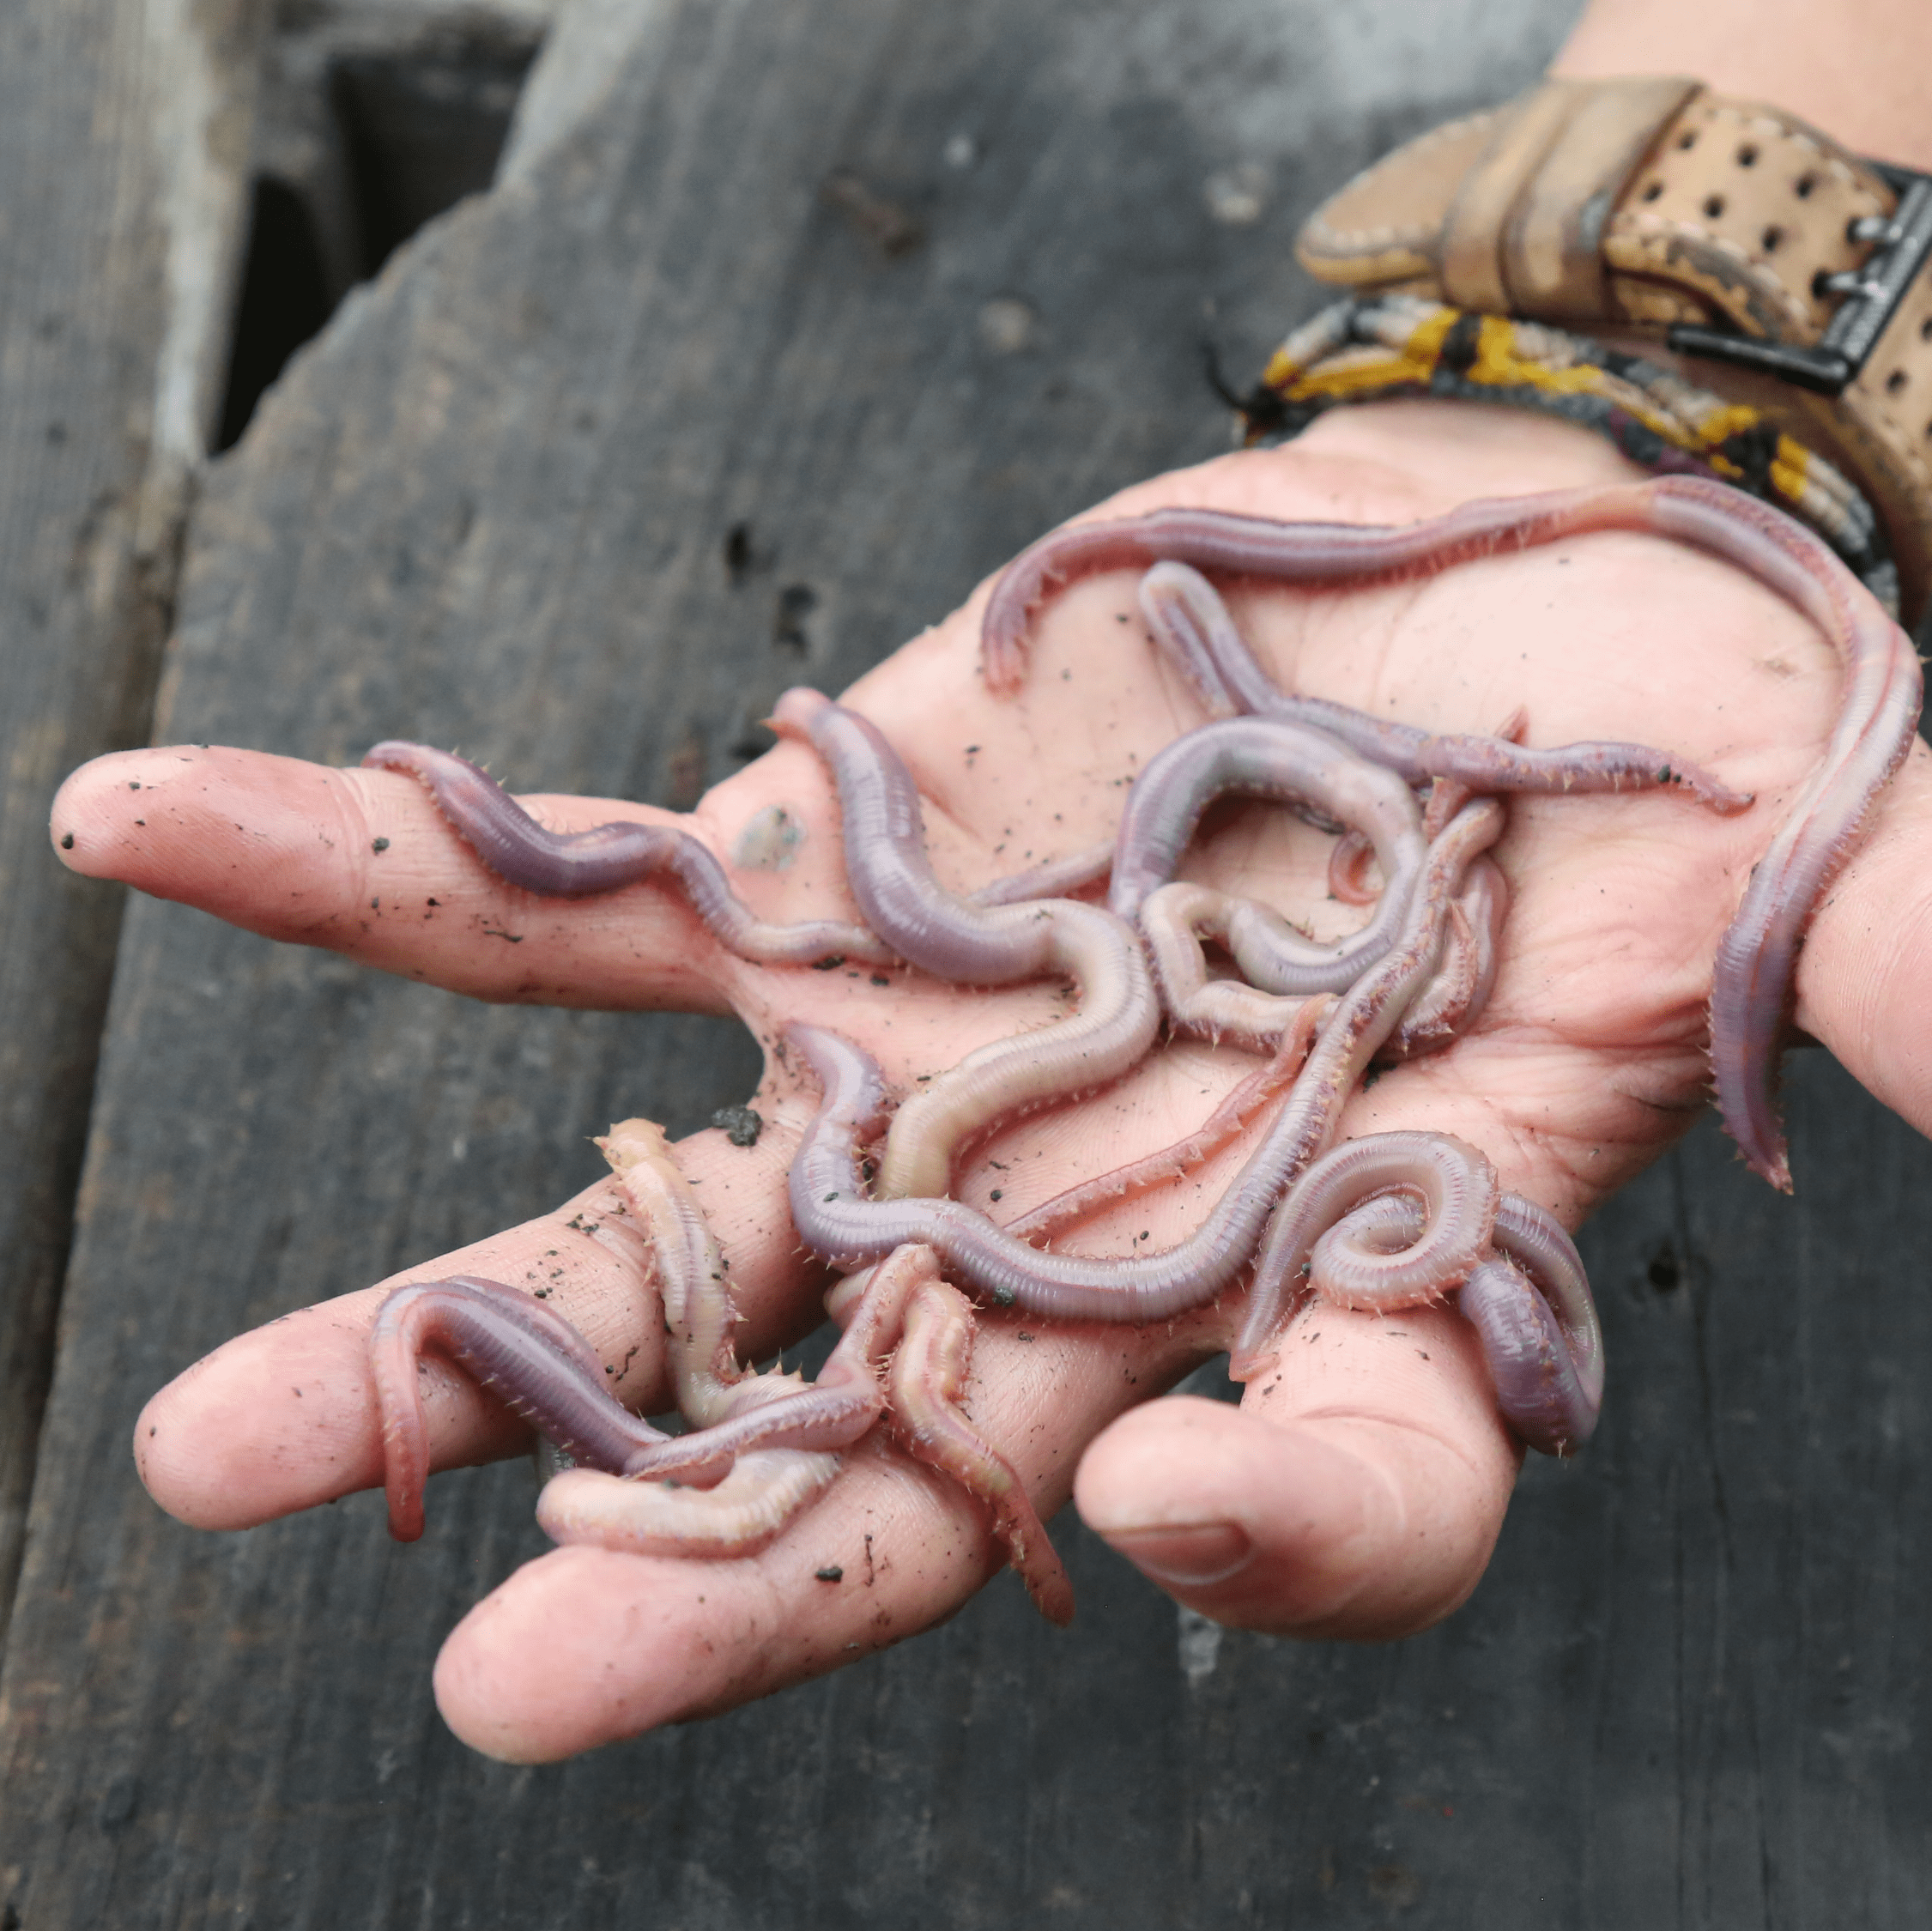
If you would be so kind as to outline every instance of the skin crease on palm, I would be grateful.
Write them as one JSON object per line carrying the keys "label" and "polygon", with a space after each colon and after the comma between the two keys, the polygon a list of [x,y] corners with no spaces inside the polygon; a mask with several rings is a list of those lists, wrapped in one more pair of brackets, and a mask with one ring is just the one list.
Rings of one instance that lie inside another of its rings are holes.
{"label": "skin crease on palm", "polygon": [[[1715,947],[1750,868],[1816,756],[1837,699],[1832,654],[1806,620],[1729,567],[1658,539],[1610,533],[1469,566],[1423,583],[1318,595],[1231,585],[1233,612],[1277,675],[1305,691],[1439,729],[1490,729],[1523,705],[1531,743],[1632,737],[1700,763],[1759,802],[1728,820],[1666,794],[1516,800],[1497,852],[1513,894],[1499,983],[1479,1026],[1446,1054],[1394,1069],[1349,1105],[1343,1135],[1420,1126],[1483,1147],[1510,1187],[1576,1224],[1694,1122],[1704,1103],[1704,1008]],[[1063,1327],[982,1310],[968,1405],[1047,1516],[1072,1493],[1084,1518],[1180,1600],[1229,1625],[1310,1637],[1384,1638],[1424,1628],[1462,1603],[1482,1575],[1521,1453],[1496,1418],[1468,1330],[1442,1309],[1383,1318],[1323,1308],[1287,1329],[1277,1371],[1251,1384],[1240,1408],[1189,1397],[1147,1401],[1226,1343],[1230,1310],[1148,1330]],[[52,818],[68,864],[200,906],[245,928],[492,1000],[736,1012],[767,1043],[793,1018],[848,1032],[902,1082],[1061,1009],[1054,985],[969,992],[905,975],[758,967],[722,953],[670,891],[651,882],[582,902],[537,900],[495,882],[405,776],[184,747],[104,758],[67,781]],[[510,1760],[549,1760],[667,1722],[727,1709],[915,1633],[952,1612],[1000,1563],[977,1505],[875,1433],[821,1502],[756,1558],[713,1564],[560,1548],[508,1577],[451,1632],[435,1673],[444,1716],[475,1747]],[[567,1267],[552,1300],[622,1372],[617,1392],[647,1413],[669,1407],[661,1334],[633,1229],[610,1222],[601,1184],[543,1219],[233,1341],[154,1396],[136,1430],[140,1473],[160,1505],[199,1528],[242,1528],[382,1482],[366,1332],[399,1280],[475,1272],[516,1282],[553,1249]],[[1109,834],[1131,774],[1204,713],[1140,627],[1130,576],[1075,584],[1040,611],[1032,676],[1016,700],[991,699],[976,674],[980,590],[843,696],[881,725],[915,772],[939,875],[962,890]],[[1621,480],[1633,473],[1605,444],[1564,425],[1469,408],[1404,403],[1328,417],[1291,448],[1235,455],[1133,487],[1092,513],[1125,516],[1175,502],[1284,518],[1405,523],[1471,499]],[[1917,746],[1820,917],[1800,961],[1798,1021],[1916,1124],[1932,1123],[1932,1060],[1912,1012],[1923,1006],[1932,762]],[[961,1163],[954,1191],[1005,1220],[1080,1179],[1183,1136],[1256,1062],[1247,1054],[1178,1044],[1099,1096],[1005,1126]],[[752,1150],[703,1132],[678,1148],[732,1264],[748,1359],[815,1326],[823,1274],[797,1251],[784,1207],[784,1169],[817,1099],[809,1081],[773,1062],[755,1103],[772,1123]],[[808,833],[788,872],[734,871],[736,888],[766,917],[850,917],[829,783],[809,749],[785,743],[709,793],[687,823],[726,862],[746,821],[779,802]],[[1275,808],[1217,811],[1183,875],[1318,908],[1338,932],[1363,913],[1324,902],[1326,840]],[[1184,1182],[1093,1220],[1063,1244],[1122,1252],[1143,1229],[1158,1249],[1193,1226],[1252,1143],[1251,1135]],[[520,1452],[524,1434],[453,1368],[429,1360],[423,1389],[438,1467]],[[547,796],[525,801],[556,828],[665,814],[627,803]],[[478,927],[508,921],[524,944],[477,943]]]}

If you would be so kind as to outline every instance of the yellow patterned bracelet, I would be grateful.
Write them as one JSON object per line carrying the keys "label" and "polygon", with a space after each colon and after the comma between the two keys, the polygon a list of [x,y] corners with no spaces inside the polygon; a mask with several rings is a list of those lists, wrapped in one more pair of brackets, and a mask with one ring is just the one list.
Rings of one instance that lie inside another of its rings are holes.
{"label": "yellow patterned bracelet", "polygon": [[1608,437],[1625,456],[1654,473],[1696,475],[1732,485],[1787,511],[1821,536],[1893,613],[1899,608],[1899,577],[1870,502],[1836,466],[1783,431],[1761,412],[1695,386],[1661,364],[1547,324],[1467,311],[1415,296],[1386,294],[1345,300],[1323,311],[1287,339],[1271,358],[1255,391],[1239,403],[1250,445],[1294,436],[1329,408],[1400,397],[1444,397],[1532,409],[1578,423]]}

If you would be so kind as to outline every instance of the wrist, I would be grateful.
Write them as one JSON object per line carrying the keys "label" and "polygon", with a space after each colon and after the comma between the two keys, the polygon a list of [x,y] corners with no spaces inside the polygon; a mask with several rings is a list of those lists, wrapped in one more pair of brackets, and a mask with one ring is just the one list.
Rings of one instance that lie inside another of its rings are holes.
{"label": "wrist", "polygon": [[1640,480],[1644,472],[1594,433],[1566,422],[1501,408],[1421,399],[1375,403],[1322,416],[1291,443],[1242,450],[1132,486],[1088,512],[1094,520],[1135,516],[1167,506],[1202,507],[1293,522],[1400,524],[1438,515],[1468,501]]}
{"label": "wrist", "polygon": [[1932,121],[1923,109],[1923,76],[1932,62],[1932,12],[1914,0],[1863,0],[1849,22],[1844,9],[1821,8],[1813,0],[1708,0],[1698,9],[1685,9],[1670,0],[1596,0],[1585,11],[1550,70],[1551,78],[1604,79],[1662,70],[1696,76],[1724,96],[1770,103],[1804,119],[1853,151],[1923,171],[1932,171]]}
{"label": "wrist", "polygon": [[1932,178],[1890,171],[1841,148],[1782,106],[1725,96],[1699,78],[1626,74],[1606,81],[1564,77],[1420,136],[1357,176],[1309,218],[1297,246],[1304,267],[1352,293],[1287,337],[1244,407],[1252,435],[1293,434],[1325,410],[1399,396],[1505,403],[1589,425],[1648,469],[1697,475],[1744,489],[1808,524],[1887,606],[1916,621],[1932,602]]}
{"label": "wrist", "polygon": [[1328,512],[1344,521],[1401,522],[1439,514],[1465,502],[1641,480],[1644,472],[1595,433],[1574,424],[1499,406],[1419,398],[1375,403],[1323,415],[1293,443],[1250,454],[1264,459],[1299,454],[1309,472],[1294,485],[1356,493],[1360,503]]}

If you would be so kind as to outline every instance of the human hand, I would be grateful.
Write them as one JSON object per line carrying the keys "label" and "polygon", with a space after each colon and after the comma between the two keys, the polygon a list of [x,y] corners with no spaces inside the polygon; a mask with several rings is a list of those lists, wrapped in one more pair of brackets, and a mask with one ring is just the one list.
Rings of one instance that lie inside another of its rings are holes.
{"label": "human hand", "polygon": [[[1444,730],[1490,729],[1524,705],[1533,743],[1635,737],[1706,766],[1759,801],[1741,818],[1720,820],[1667,794],[1517,801],[1498,854],[1514,893],[1501,973],[1482,1022],[1449,1053],[1396,1069],[1350,1105],[1345,1135],[1414,1125],[1452,1132],[1488,1152],[1506,1185],[1575,1222],[1687,1126],[1701,1105],[1703,1008],[1714,947],[1750,866],[1823,741],[1838,688],[1831,655],[1807,622],[1723,565],[1650,539],[1602,536],[1397,587],[1316,596],[1260,590],[1234,599],[1244,629],[1296,687]],[[1517,1462],[1463,1323],[1440,1310],[1381,1321],[1324,1308],[1290,1328],[1279,1373],[1252,1384],[1239,1411],[1188,1398],[1134,1408],[1226,1343],[1226,1317],[1206,1313],[1147,1332],[982,1315],[972,1412],[1049,1513],[1075,1486],[1086,1519],[1184,1601],[1226,1622],[1310,1636],[1397,1636],[1444,1615],[1475,1587],[1495,1536]],[[722,951],[663,886],[566,904],[506,891],[448,830],[412,779],[230,752],[170,749],[100,760],[68,782],[53,817],[70,864],[209,909],[237,923],[491,999],[737,1011],[767,1044],[795,1019],[847,1032],[904,1083],[1054,1012],[1051,984],[968,993],[894,972],[756,968]],[[453,1632],[438,1668],[438,1697],[457,1733],[495,1755],[544,1758],[744,1700],[911,1633],[956,1607],[997,1561],[976,1504],[875,1439],[858,1448],[826,1500],[758,1557],[697,1565],[575,1547],[512,1576]],[[1041,614],[1032,679],[1016,700],[992,699],[976,676],[978,598],[849,693],[913,766],[940,876],[964,888],[1107,835],[1130,773],[1203,714],[1142,636],[1124,577],[1075,586]],[[241,1336],[155,1396],[136,1434],[142,1474],[163,1506],[200,1527],[243,1527],[382,1480],[366,1335],[390,1282]],[[1239,457],[1137,487],[1097,514],[1187,502],[1279,518],[1402,523],[1467,499],[1621,478],[1617,457],[1562,427],[1408,405],[1326,421],[1293,450]],[[1923,748],[1897,781],[1803,954],[1799,1020],[1911,1119],[1930,1113],[1908,951],[1873,934],[1911,929],[1923,892],[1904,882],[1927,791]],[[956,1180],[960,1198],[1008,1219],[1081,1177],[1181,1137],[1254,1062],[1183,1043],[1090,1101],[1014,1123],[978,1147]],[[640,1250],[597,1187],[544,1219],[415,1270],[544,1282],[644,1413],[667,1408],[660,1322],[641,1287]],[[798,1254],[784,1203],[784,1169],[817,1096],[774,1066],[754,1102],[772,1123],[754,1149],[700,1133],[679,1148],[732,1265],[749,1357],[814,1326],[821,1273]],[[709,794],[688,823],[728,863],[748,825],[776,806],[805,834],[787,871],[737,870],[736,888],[770,919],[847,916],[833,795],[812,754],[788,743]],[[1322,904],[1324,841],[1276,809],[1251,806],[1217,818],[1189,870],[1293,906]],[[432,1363],[424,1389],[439,1467],[514,1451],[522,1432],[463,1377]],[[1087,1228],[1081,1246],[1169,1245],[1201,1216],[1244,1147]],[[645,808],[555,797],[536,802],[546,822],[575,829]]]}

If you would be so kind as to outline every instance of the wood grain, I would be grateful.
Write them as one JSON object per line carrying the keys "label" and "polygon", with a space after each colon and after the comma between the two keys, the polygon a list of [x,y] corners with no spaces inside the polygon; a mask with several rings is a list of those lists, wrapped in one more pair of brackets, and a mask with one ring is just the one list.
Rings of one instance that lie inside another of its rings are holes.
{"label": "wood grain", "polygon": [[226,324],[223,290],[239,216],[239,180],[253,65],[251,12],[227,0],[187,10],[163,0],[142,7],[33,0],[0,11],[0,1640],[13,1595],[120,907],[117,897],[71,878],[49,858],[45,808],[62,775],[86,757],[143,741],[175,590],[184,512]]}
{"label": "wood grain", "polygon": [[[438,1641],[470,1601],[540,1545],[521,1467],[441,1480],[426,1542],[391,1547],[374,1495],[237,1537],[198,1536],[158,1516],[127,1465],[132,1415],[160,1382],[235,1330],[542,1209],[596,1171],[584,1135],[630,1110],[694,1125],[754,1077],[749,1043],[715,1021],[480,1008],[139,902],[126,920],[3,1700],[0,1896],[24,1926],[875,1927],[1342,1925],[1919,1927],[1932,1910],[1922,1537],[1931,1418],[1914,1371],[1932,1337],[1918,1280],[1932,1152],[1814,1054],[1793,1068],[1794,1203],[1770,1196],[1704,1129],[1587,1231],[1615,1377],[1603,1432],[1578,1467],[1531,1469],[1484,1588],[1444,1628],[1393,1649],[1305,1648],[1178,1626],[1174,1607],[1064,1521],[1081,1617],[1057,1637],[1005,1577],[942,1630],[760,1708],[538,1771],[483,1763],[441,1730],[426,1684]],[[668,0],[637,15],[586,6],[549,51],[505,185],[421,235],[300,360],[206,487],[191,531],[162,730],[336,760],[397,731],[463,746],[518,784],[678,799],[747,754],[769,695],[801,677],[834,688],[957,600],[1006,553],[1091,497],[1222,441],[1197,354],[1210,329],[1241,371],[1311,301],[1287,246],[1310,203],[1399,135],[1526,82],[1565,23],[1565,7],[1448,10],[1426,48],[1393,5],[1338,17],[1302,5],[809,0],[784,8]],[[819,191],[841,170],[918,222],[922,244],[890,255]],[[1205,185],[1246,164],[1265,205],[1251,227],[1215,221]]]}

